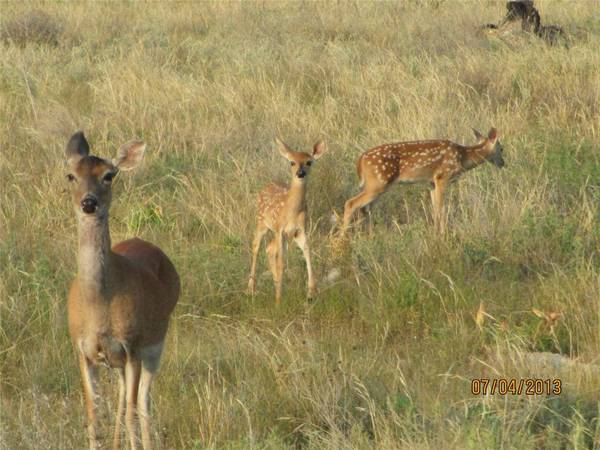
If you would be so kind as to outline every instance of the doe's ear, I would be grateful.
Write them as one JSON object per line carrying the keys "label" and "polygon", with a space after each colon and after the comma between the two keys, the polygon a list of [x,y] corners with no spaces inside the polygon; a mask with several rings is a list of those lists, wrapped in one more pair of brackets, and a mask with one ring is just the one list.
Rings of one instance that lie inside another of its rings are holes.
{"label": "doe's ear", "polygon": [[491,128],[488,134],[488,140],[495,142],[498,138],[498,134],[496,129],[495,128]]}
{"label": "doe's ear", "polygon": [[122,145],[117,152],[117,157],[113,159],[113,163],[119,170],[123,170],[125,171],[133,169],[139,165],[143,158],[146,149],[146,145],[143,141],[133,140]]}
{"label": "doe's ear", "polygon": [[325,144],[324,141],[320,140],[314,144],[313,151],[313,157],[315,160],[319,158],[325,153],[327,149]]}
{"label": "doe's ear", "polygon": [[89,155],[90,150],[89,145],[84,135],[83,131],[79,131],[72,135],[67,144],[65,154],[66,152],[67,161],[69,164],[73,164],[83,157]]}
{"label": "doe's ear", "polygon": [[276,147],[279,153],[284,157],[289,160],[291,160],[290,149],[279,137],[276,137],[275,141],[276,143]]}

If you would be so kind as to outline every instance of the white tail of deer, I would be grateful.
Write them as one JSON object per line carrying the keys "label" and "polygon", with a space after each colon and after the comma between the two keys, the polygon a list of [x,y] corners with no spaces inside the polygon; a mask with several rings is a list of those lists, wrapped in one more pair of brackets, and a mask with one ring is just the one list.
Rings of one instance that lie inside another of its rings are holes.
{"label": "white tail of deer", "polygon": [[325,145],[322,141],[316,143],[311,154],[294,151],[277,138],[277,148],[280,154],[290,162],[291,182],[289,186],[273,183],[265,187],[259,195],[257,227],[252,248],[253,252],[251,270],[248,286],[249,292],[253,294],[255,290],[255,277],[258,252],[264,235],[269,230],[273,231],[276,237],[267,245],[268,263],[274,279],[276,303],[280,303],[282,280],[284,265],[284,235],[292,237],[303,253],[306,263],[308,275],[308,298],[312,297],[315,292],[315,283],[311,265],[310,252],[306,236],[305,225],[307,211],[305,199],[307,178],[310,168],[314,161],[321,157],[326,150]]}
{"label": "white tail of deer", "polygon": [[78,355],[82,378],[88,419],[87,427],[90,449],[99,448],[97,405],[98,396],[96,388],[98,367],[104,365],[117,370],[119,375],[119,394],[113,448],[121,448],[121,423],[124,416],[132,450],[138,448],[138,439],[136,431],[136,415],[140,421],[143,449],[151,448],[149,417],[149,392],[151,381],[158,368],[171,313],[179,297],[180,285],[178,274],[167,256],[156,246],[137,238],[121,242],[111,249],[108,216],[111,199],[111,184],[118,171],[132,169],[142,160],[146,145],[136,140],[123,145],[113,161],[91,156],[88,143],[81,131],[71,137],[66,149],[72,198],[78,223],[78,273],[71,286],[68,299],[68,314],[70,334]]}
{"label": "white tail of deer", "polygon": [[486,138],[473,129],[478,142],[475,146],[463,146],[447,140],[412,141],[384,145],[367,150],[358,158],[357,169],[363,191],[346,202],[342,227],[342,235],[346,232],[352,216],[357,209],[361,208],[370,215],[369,206],[394,183],[428,183],[432,186],[431,197],[433,205],[433,216],[436,229],[441,233],[445,232],[444,193],[447,186],[465,172],[487,161],[491,162],[498,167],[503,167],[505,163],[502,156],[503,150],[496,131],[493,127]]}

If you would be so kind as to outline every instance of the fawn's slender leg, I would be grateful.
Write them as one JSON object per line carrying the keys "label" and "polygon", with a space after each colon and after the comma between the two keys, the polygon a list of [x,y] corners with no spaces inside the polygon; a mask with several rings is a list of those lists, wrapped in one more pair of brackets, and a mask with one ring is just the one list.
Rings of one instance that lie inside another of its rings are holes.
{"label": "fawn's slender leg", "polygon": [[256,229],[255,236],[253,241],[252,250],[253,251],[252,258],[251,271],[249,280],[248,285],[248,291],[251,295],[255,293],[256,282],[255,278],[256,276],[256,272],[257,258],[260,247],[261,242],[264,235],[268,229],[263,222],[259,222]]}
{"label": "fawn's slender leg", "polygon": [[87,428],[90,450],[95,450],[100,448],[100,445],[98,437],[98,420],[96,412],[96,404],[98,400],[97,387],[98,372],[97,367],[93,366],[89,360],[85,356],[81,351],[79,356],[84,392],[87,414]]}
{"label": "fawn's slender leg", "polygon": [[277,245],[276,238],[272,238],[274,239],[268,244],[266,249],[268,260],[269,268],[272,274],[273,279],[276,293],[276,303],[278,303],[279,299],[277,294],[278,290],[278,272],[277,268],[278,262]]}
{"label": "fawn's slender leg", "polygon": [[273,277],[274,282],[277,276],[277,246],[274,237],[273,240],[268,243],[266,249],[269,268]]}
{"label": "fawn's slender leg", "polygon": [[[305,231],[303,226],[301,227],[294,236],[294,240],[303,253],[306,263],[308,278],[308,289],[307,298],[312,298],[315,294],[316,287],[313,274],[310,255],[310,250],[308,245]],[[304,221],[304,218],[301,218],[302,222]]]}
{"label": "fawn's slender leg", "polygon": [[434,221],[437,229],[440,234],[444,234],[445,230],[444,203],[444,194],[445,188],[447,184],[447,180],[438,177],[435,181],[435,188],[432,195],[434,212]]}
{"label": "fawn's slender leg", "polygon": [[361,210],[367,222],[366,227],[369,234],[373,234],[373,226],[372,211],[372,207],[375,202],[375,200],[361,208]]}
{"label": "fawn's slender leg", "polygon": [[384,189],[381,189],[376,191],[363,191],[354,197],[350,199],[345,203],[343,223],[342,226],[342,234],[344,234],[349,226],[350,220],[356,209],[361,208],[366,206],[372,202],[383,193]]}
{"label": "fawn's slender leg", "polygon": [[436,207],[435,186],[435,184],[431,182],[432,186],[430,190],[430,192],[429,190],[432,206],[432,216],[434,224],[434,228],[435,228],[437,232],[437,228]]}
{"label": "fawn's slender leg", "polygon": [[124,368],[118,368],[119,382],[119,393],[118,400],[117,411],[115,419],[115,427],[113,443],[113,450],[119,450],[121,442],[121,431],[122,423],[125,411],[126,390],[125,377],[125,372]]}
{"label": "fawn's slender leg", "polygon": [[284,265],[284,242],[283,233],[278,233],[276,240],[278,249],[277,253],[278,257],[277,263],[278,275],[278,284],[277,297],[279,300],[276,302],[280,304],[283,277]]}
{"label": "fawn's slender leg", "polygon": [[137,403],[141,366],[140,360],[132,358],[130,354],[128,354],[125,368],[126,390],[126,425],[131,447],[131,450],[136,450],[138,447],[138,441],[136,429],[137,409]]}
{"label": "fawn's slender leg", "polygon": [[164,342],[161,342],[152,346],[142,349],[141,354],[142,365],[139,385],[138,400],[138,414],[141,426],[142,444],[144,450],[150,450],[152,446],[150,431],[150,416],[149,412],[150,406],[150,397],[149,393],[152,380],[159,366],[161,356]]}
{"label": "fawn's slender leg", "polygon": [[283,269],[283,232],[278,232],[267,248],[270,268],[273,275],[275,290],[276,304],[279,304],[281,299],[281,293]]}

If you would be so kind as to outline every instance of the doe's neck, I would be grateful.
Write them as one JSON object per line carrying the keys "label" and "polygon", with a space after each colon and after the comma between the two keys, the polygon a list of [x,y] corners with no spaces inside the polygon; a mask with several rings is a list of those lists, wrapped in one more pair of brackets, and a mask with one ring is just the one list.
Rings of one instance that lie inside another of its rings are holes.
{"label": "doe's neck", "polygon": [[80,217],[78,221],[78,279],[80,286],[84,292],[91,294],[101,294],[105,289],[107,284],[108,268],[111,256],[111,243],[108,222],[108,215],[102,218],[92,217]]}

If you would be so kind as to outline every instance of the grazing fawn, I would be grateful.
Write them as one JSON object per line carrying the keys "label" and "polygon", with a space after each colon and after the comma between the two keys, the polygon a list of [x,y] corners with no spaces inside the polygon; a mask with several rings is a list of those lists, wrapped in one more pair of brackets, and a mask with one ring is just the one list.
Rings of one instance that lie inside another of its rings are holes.
{"label": "grazing fawn", "polygon": [[249,293],[254,294],[257,257],[263,236],[269,229],[275,234],[274,239],[267,246],[268,263],[274,279],[276,304],[280,304],[281,294],[282,278],[284,266],[284,234],[293,238],[296,243],[303,253],[306,263],[308,275],[308,299],[315,294],[315,283],[311,264],[309,247],[307,241],[305,226],[307,210],[305,201],[307,178],[310,168],[314,161],[321,157],[326,150],[325,144],[320,140],[316,143],[311,154],[293,151],[284,143],[277,138],[277,148],[280,154],[290,162],[291,176],[290,186],[272,183],[265,187],[259,194],[257,226],[253,243],[253,250],[251,270],[248,286]]}
{"label": "grazing fawn", "polygon": [[353,213],[360,207],[370,216],[369,206],[394,183],[428,183],[432,186],[431,197],[433,205],[433,216],[436,229],[442,234],[445,230],[445,216],[443,210],[444,192],[448,184],[456,180],[462,174],[488,160],[501,169],[505,164],[502,156],[503,150],[496,131],[493,127],[486,138],[473,129],[478,142],[475,146],[463,146],[447,140],[435,140],[404,142],[384,145],[367,150],[358,158],[357,169],[363,191],[345,203],[342,231],[342,236],[348,228]]}
{"label": "grazing fawn", "polygon": [[120,170],[130,170],[137,166],[144,156],[145,144],[138,141],[129,142],[120,148],[116,159],[111,161],[90,155],[90,149],[83,132],[77,132],[70,139],[66,148],[69,170],[68,178],[78,224],[78,272],[71,286],[68,299],[68,313],[69,331],[79,359],[88,419],[87,431],[91,450],[100,448],[96,408],[99,397],[97,391],[98,367],[102,365],[116,369],[119,375],[119,394],[113,448],[118,449],[121,443],[121,422],[124,414],[131,448],[139,448],[136,433],[136,414],[140,421],[143,449],[151,448],[149,417],[149,392],[151,381],[158,368],[171,313],[176,305],[180,291],[179,277],[172,263],[159,248],[138,238],[123,241],[111,248],[109,229],[109,213],[112,181]]}

